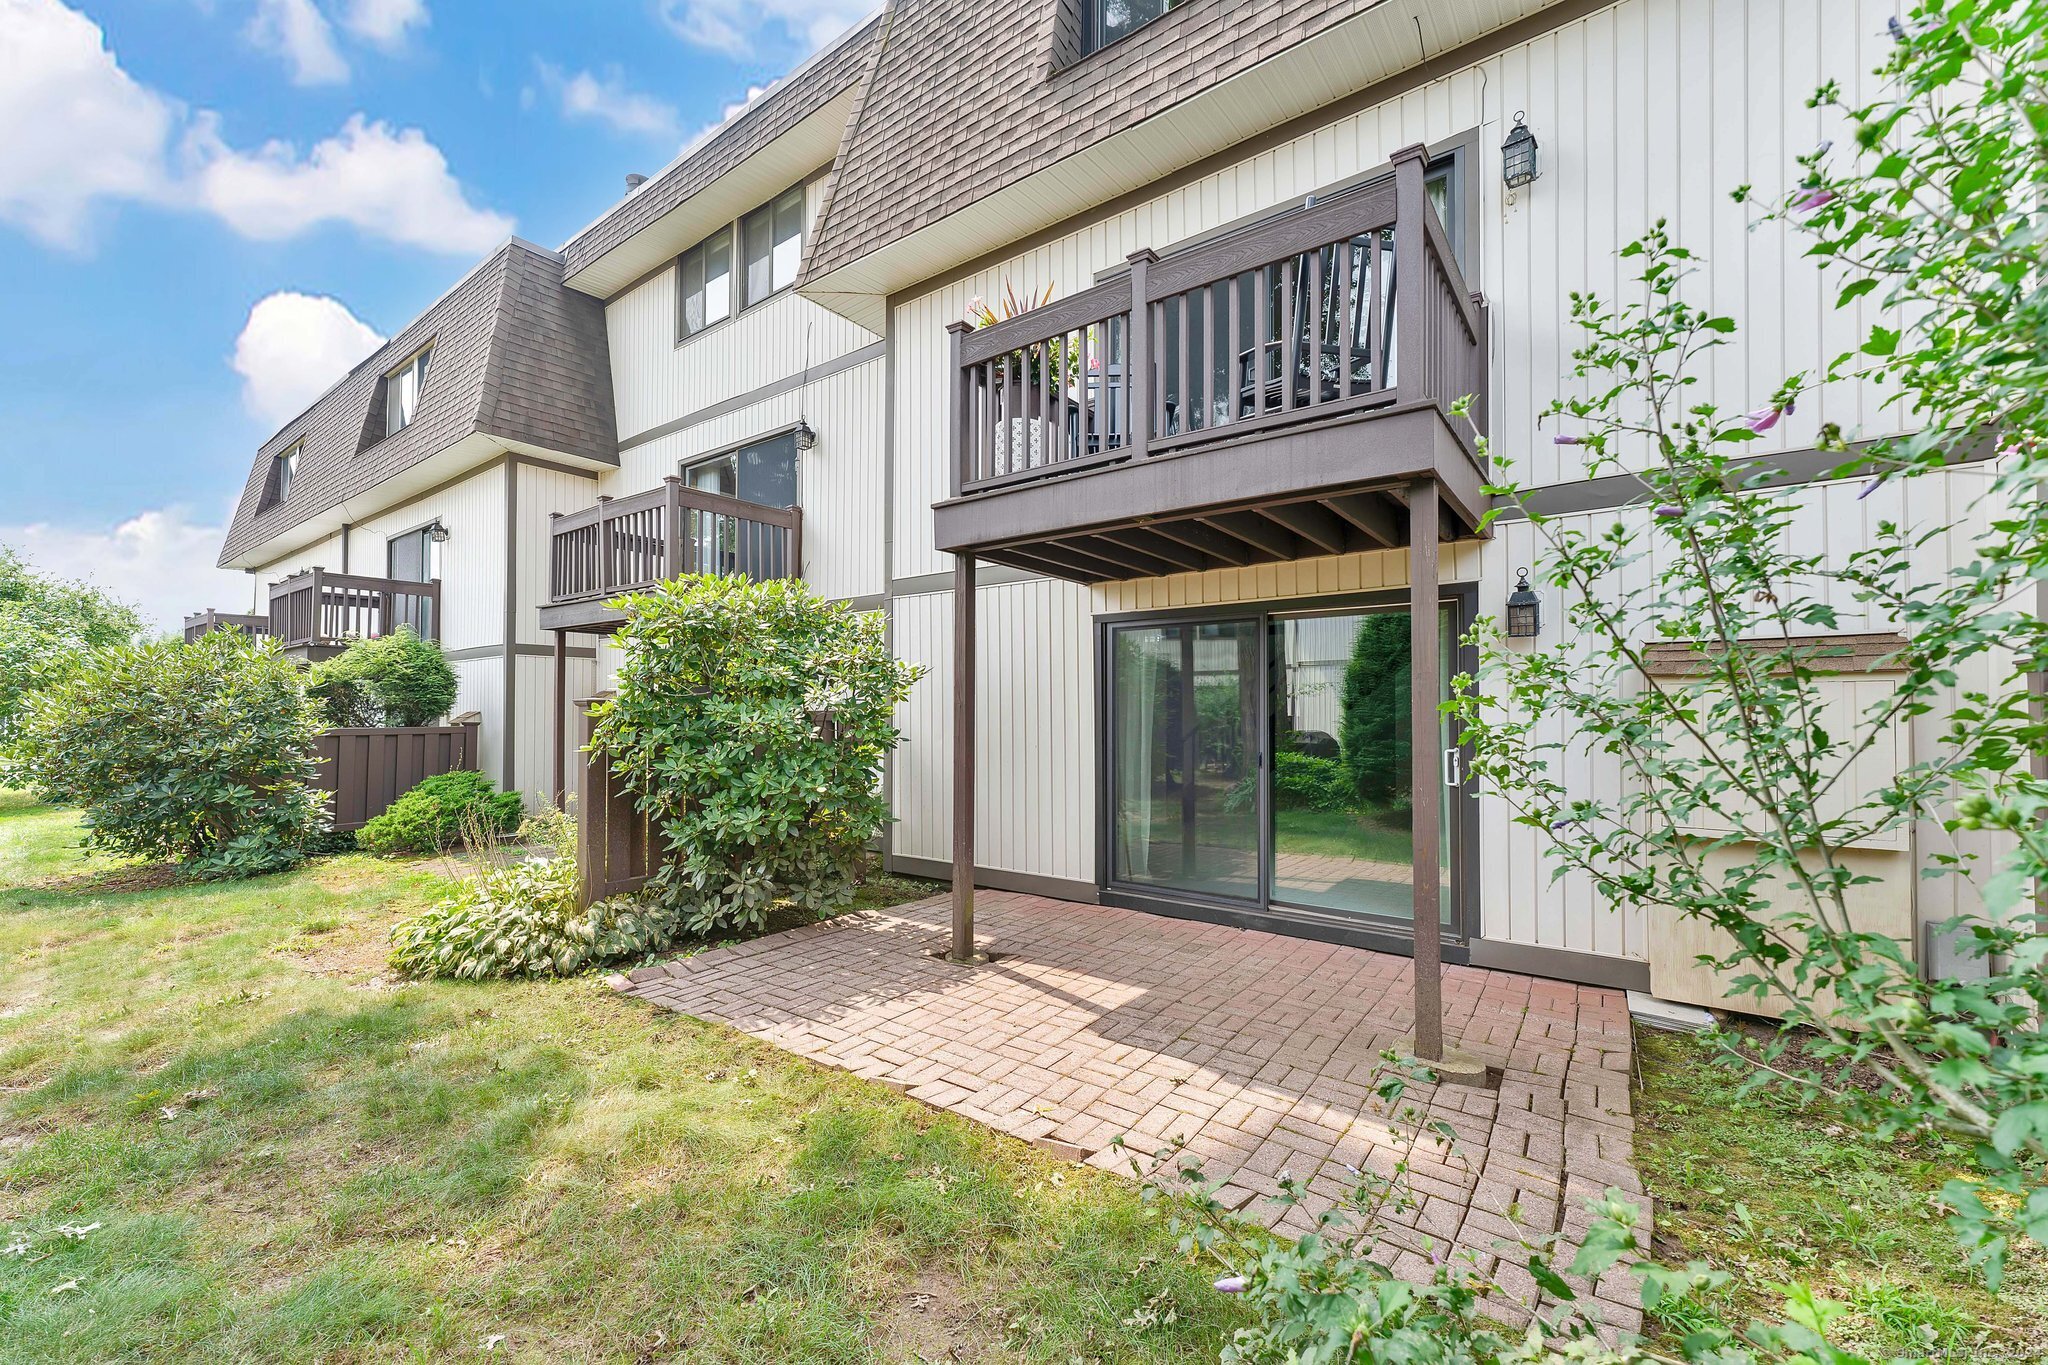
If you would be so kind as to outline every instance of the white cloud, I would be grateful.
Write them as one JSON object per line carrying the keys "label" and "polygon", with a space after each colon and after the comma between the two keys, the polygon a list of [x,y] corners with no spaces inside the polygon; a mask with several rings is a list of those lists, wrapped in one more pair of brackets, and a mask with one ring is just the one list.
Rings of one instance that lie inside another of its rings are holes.
{"label": "white cloud", "polygon": [[768,86],[750,86],[744,98],[724,106],[719,120],[706,124],[685,142],[683,150],[688,151],[709,137],[767,92]]}
{"label": "white cloud", "polygon": [[296,416],[385,340],[335,298],[280,291],[256,301],[236,342],[231,364],[243,381],[243,402],[249,413],[273,428]]}
{"label": "white cloud", "polygon": [[247,29],[248,39],[262,50],[279,55],[291,66],[294,83],[301,86],[345,83],[350,76],[350,68],[336,46],[332,27],[311,0],[257,0],[257,10]]}
{"label": "white cloud", "polygon": [[131,79],[118,65],[96,23],[53,0],[0,0],[0,129],[12,130],[0,138],[0,217],[52,246],[84,246],[90,205],[101,197],[149,200],[166,196],[170,188],[162,157],[166,142],[181,113],[173,103]]}
{"label": "white cloud", "polygon": [[671,138],[678,134],[678,115],[675,107],[652,96],[628,90],[622,72],[616,67],[607,68],[602,77],[584,69],[572,75],[547,62],[535,61],[542,85],[557,98],[563,115],[572,119],[595,119],[620,132]]}
{"label": "white cloud", "polygon": [[230,149],[220,140],[212,117],[197,118],[186,144],[197,200],[244,236],[260,240],[287,239],[325,222],[343,222],[398,243],[458,254],[476,254],[492,248],[512,231],[513,219],[472,205],[453,176],[441,151],[417,129],[398,130],[357,113],[349,118],[337,136],[317,142],[303,158],[291,144],[276,140],[249,154]]}
{"label": "white cloud", "polygon": [[114,596],[136,605],[150,626],[166,630],[179,628],[183,616],[212,605],[224,611],[247,612],[251,590],[248,575],[214,567],[226,527],[196,523],[186,508],[175,506],[145,511],[111,528],[54,525],[46,522],[0,527],[0,542],[19,551],[40,571],[60,577],[88,579]]}
{"label": "white cloud", "polygon": [[354,36],[387,51],[397,51],[403,48],[412,28],[425,28],[431,21],[424,0],[351,0],[341,15],[341,25]]}
{"label": "white cloud", "polygon": [[56,0],[0,0],[0,130],[11,130],[0,138],[0,219],[55,247],[86,247],[92,207],[99,201],[146,202],[212,211],[241,235],[273,241],[330,222],[345,222],[374,237],[451,253],[473,254],[492,247],[512,230],[512,219],[473,205],[437,147],[421,132],[353,116],[336,136],[317,143],[302,160],[291,145],[275,141],[249,153],[231,147],[219,136],[217,119],[142,85],[122,70],[97,24]]}
{"label": "white cloud", "polygon": [[874,0],[658,0],[658,11],[665,25],[691,44],[737,56],[751,55],[764,32],[775,29],[810,52],[820,49],[851,28],[876,7]]}

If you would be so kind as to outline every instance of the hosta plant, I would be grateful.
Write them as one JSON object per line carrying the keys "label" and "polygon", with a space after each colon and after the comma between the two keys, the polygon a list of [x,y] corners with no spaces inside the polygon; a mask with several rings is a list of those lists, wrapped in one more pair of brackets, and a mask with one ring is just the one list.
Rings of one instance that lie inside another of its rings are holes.
{"label": "hosta plant", "polygon": [[577,868],[572,858],[553,856],[527,859],[504,867],[487,868],[457,884],[451,895],[392,929],[390,965],[405,976],[468,979],[571,975],[592,966],[668,949],[680,937],[675,915],[631,898],[615,897],[581,909]]}

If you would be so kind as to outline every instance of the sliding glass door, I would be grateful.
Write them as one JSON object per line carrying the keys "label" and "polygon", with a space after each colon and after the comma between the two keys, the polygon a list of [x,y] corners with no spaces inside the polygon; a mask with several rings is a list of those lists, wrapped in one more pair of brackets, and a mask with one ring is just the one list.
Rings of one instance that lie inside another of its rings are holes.
{"label": "sliding glass door", "polygon": [[1111,701],[1116,739],[1111,780],[1114,815],[1111,837],[1112,877],[1136,885],[1240,899],[1257,898],[1261,849],[1257,771],[1261,714],[1259,621],[1250,619],[1121,628],[1114,630]]}
{"label": "sliding glass door", "polygon": [[[1403,603],[1110,625],[1106,636],[1108,882],[1148,897],[1184,896],[1284,917],[1293,915],[1406,934],[1413,917],[1412,806],[1415,763],[1428,765],[1440,804],[1442,900],[1447,929],[1457,925],[1451,868],[1457,866],[1462,812],[1457,790],[1435,779],[1454,740],[1447,719],[1418,747],[1412,734],[1410,618]],[[1457,611],[1446,603],[1440,625],[1442,653],[1433,670],[1439,695],[1448,695],[1458,632]]]}
{"label": "sliding glass door", "polygon": [[[1274,738],[1269,883],[1273,902],[1397,921],[1413,920],[1413,773],[1418,754],[1413,735],[1410,613],[1398,608],[1276,616],[1269,624],[1272,734]],[[1446,606],[1440,624],[1443,653],[1435,671],[1439,696],[1447,695],[1456,635],[1455,615]],[[1455,842],[1453,790],[1436,781],[1445,837],[1439,841],[1446,884]],[[1446,718],[1420,748],[1420,760],[1436,772],[1451,741]]]}

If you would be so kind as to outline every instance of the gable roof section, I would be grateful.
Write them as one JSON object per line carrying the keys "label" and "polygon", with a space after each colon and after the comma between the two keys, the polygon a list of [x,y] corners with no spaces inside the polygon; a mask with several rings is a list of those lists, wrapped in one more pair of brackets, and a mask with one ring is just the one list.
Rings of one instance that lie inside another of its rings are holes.
{"label": "gable roof section", "polygon": [[884,294],[914,284],[1356,93],[1547,8],[1562,0],[1436,0],[1416,7],[1379,0],[1188,0],[1119,41],[1084,56],[1078,42],[1082,0],[1025,0],[994,6],[974,0],[894,0],[889,26],[837,164],[831,203],[807,252],[799,289],[851,316],[872,305],[833,300],[833,295]]}
{"label": "gable roof section", "polygon": [[[796,68],[731,119],[601,215],[561,248],[569,286],[603,297],[614,294],[649,269],[695,244],[706,231],[831,161],[870,57],[882,17],[878,13]],[[690,202],[730,177],[747,178],[766,174],[765,189],[749,184],[736,207],[722,202],[706,212],[711,222],[698,229]]]}
{"label": "gable roof section", "polygon": [[[223,568],[241,563],[248,552],[314,521],[473,436],[487,436],[500,448],[531,448],[601,465],[618,463],[603,305],[563,287],[561,257],[514,238],[261,446],[219,555]],[[395,435],[383,437],[382,400],[385,374],[428,343],[433,349],[415,420]],[[304,444],[289,496],[279,506],[262,507],[274,458],[302,440]]]}

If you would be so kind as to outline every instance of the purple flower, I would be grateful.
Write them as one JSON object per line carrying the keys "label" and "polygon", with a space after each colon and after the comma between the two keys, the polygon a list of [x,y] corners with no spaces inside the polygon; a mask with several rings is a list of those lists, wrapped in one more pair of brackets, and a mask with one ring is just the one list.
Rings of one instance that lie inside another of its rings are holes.
{"label": "purple flower", "polygon": [[1751,430],[1759,433],[1771,430],[1785,413],[1791,410],[1789,406],[1782,408],[1775,407],[1755,410],[1745,414],[1744,420]]}
{"label": "purple flower", "polygon": [[1865,499],[1877,490],[1884,481],[1884,475],[1872,477],[1857,494],[1856,500],[1860,501]]}
{"label": "purple flower", "polygon": [[1832,149],[1832,139],[1824,139],[1816,146],[1814,156],[1823,156]]}
{"label": "purple flower", "polygon": [[1218,1292],[1228,1294],[1242,1293],[1246,1286],[1246,1279],[1240,1275],[1233,1275],[1220,1278],[1214,1282],[1214,1289]]}
{"label": "purple flower", "polygon": [[1653,514],[1658,518],[1669,519],[1675,519],[1683,516],[1683,510],[1679,505],[1669,503],[1658,506]]}
{"label": "purple flower", "polygon": [[1791,206],[1795,212],[1812,212],[1824,207],[1838,197],[1835,191],[1824,187],[1816,186],[1807,188],[1800,198],[1796,199]]}
{"label": "purple flower", "polygon": [[1888,18],[1887,25],[1890,36],[1896,41],[1903,42],[1907,39],[1907,31],[1901,20],[1894,14]]}
{"label": "purple flower", "polygon": [[1558,435],[1553,437],[1553,444],[1557,446],[1577,446],[1583,444],[1583,438],[1575,436]]}

